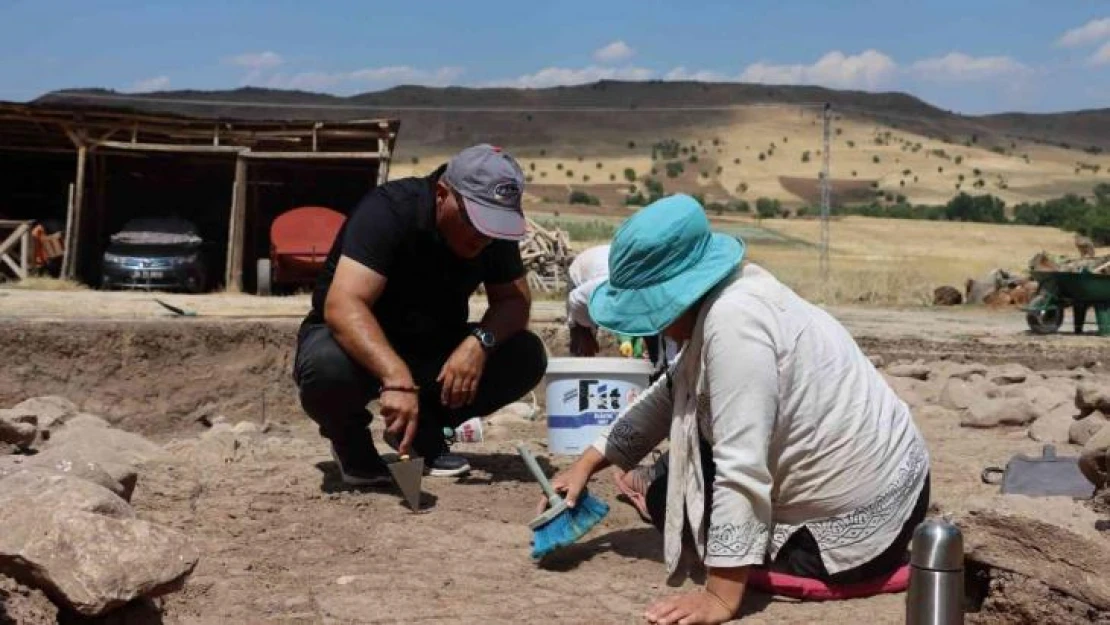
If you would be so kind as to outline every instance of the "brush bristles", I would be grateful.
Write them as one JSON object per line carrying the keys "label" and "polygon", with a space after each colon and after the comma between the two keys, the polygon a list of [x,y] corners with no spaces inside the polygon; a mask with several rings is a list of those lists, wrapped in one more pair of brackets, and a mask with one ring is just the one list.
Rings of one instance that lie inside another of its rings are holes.
{"label": "brush bristles", "polygon": [[583,494],[574,508],[569,508],[542,526],[534,529],[532,557],[538,559],[558,549],[573,544],[604,518],[610,509],[607,503],[588,494]]}

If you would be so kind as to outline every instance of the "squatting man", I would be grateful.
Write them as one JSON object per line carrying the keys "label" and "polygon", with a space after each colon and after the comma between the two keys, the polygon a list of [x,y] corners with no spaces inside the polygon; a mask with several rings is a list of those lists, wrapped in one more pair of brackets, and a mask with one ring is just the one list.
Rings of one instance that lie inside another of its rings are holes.
{"label": "squatting man", "polygon": [[[526,223],[521,204],[525,180],[519,164],[500,148],[484,144],[467,148],[426,177],[403,178],[374,188],[359,202],[338,232],[312,297],[312,308],[299,329],[294,369],[301,405],[329,442],[343,482],[360,486],[388,486],[390,473],[371,440],[369,403],[377,398],[386,429],[385,442],[402,454],[422,456],[429,476],[460,476],[471,469],[466,458],[450,453],[444,431],[476,416],[486,416],[535,388],[547,368],[546,351],[541,339],[526,330],[532,305],[518,243],[525,235]],[[489,305],[479,324],[469,324],[469,299],[479,285],[484,285]]]}

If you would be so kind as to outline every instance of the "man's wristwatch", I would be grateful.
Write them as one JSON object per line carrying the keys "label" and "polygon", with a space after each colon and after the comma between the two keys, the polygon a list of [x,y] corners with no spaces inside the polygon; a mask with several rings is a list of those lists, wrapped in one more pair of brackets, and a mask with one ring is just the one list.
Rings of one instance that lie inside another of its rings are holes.
{"label": "man's wristwatch", "polygon": [[471,335],[478,339],[479,343],[483,348],[487,352],[493,349],[495,345],[495,339],[493,333],[479,326],[475,326],[470,332]]}

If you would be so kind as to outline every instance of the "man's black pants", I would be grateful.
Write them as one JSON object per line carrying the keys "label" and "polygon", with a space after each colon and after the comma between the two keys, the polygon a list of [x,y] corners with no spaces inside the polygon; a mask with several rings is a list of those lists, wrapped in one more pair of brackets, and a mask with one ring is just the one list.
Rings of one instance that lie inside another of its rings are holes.
{"label": "man's black pants", "polygon": [[[834,584],[846,584],[870,581],[895,571],[907,561],[907,551],[916,528],[926,517],[930,499],[930,476],[927,477],[911,514],[890,546],[875,558],[854,568],[832,574],[828,572],[822,560],[819,547],[811,532],[804,527],[797,530],[779,549],[773,562],[765,562],[765,566],[774,571],[815,579]],[[670,466],[663,465],[666,469],[659,471],[649,488],[645,498],[652,524],[662,533],[664,528],[666,513],[667,474]],[[710,446],[702,439],[701,444],[702,467],[706,492],[705,512],[707,519],[712,506],[712,485],[716,474]],[[684,530],[684,539],[690,540],[688,522]],[[663,462],[670,461],[668,456]]]}
{"label": "man's black pants", "polygon": [[[456,427],[469,418],[488,415],[523,396],[540,382],[546,370],[547,360],[544,344],[535,334],[523,331],[507,339],[489,355],[473,403],[453,410],[441,404],[441,385],[435,380],[446,360],[467,335],[464,329],[456,336],[430,337],[426,344],[441,347],[424,350],[420,353],[400,353],[420,389],[418,430],[413,446],[415,452],[428,460],[438,457],[447,450],[443,429]],[[376,462],[377,456],[367,429],[372,416],[365,406],[379,396],[381,382],[350,357],[335,340],[325,324],[304,324],[299,333],[293,375],[298,388],[303,409],[319,426],[320,434],[331,441],[342,458],[364,458]]]}

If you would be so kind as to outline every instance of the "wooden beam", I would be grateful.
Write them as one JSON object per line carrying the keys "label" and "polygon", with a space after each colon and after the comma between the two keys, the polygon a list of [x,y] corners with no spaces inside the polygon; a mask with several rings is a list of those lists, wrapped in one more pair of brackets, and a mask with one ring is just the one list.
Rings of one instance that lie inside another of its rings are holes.
{"label": "wooden beam", "polygon": [[112,141],[106,141],[99,144],[101,148],[135,151],[163,152],[172,153],[205,153],[235,155],[244,152],[247,148],[232,146],[196,145],[186,144],[171,144],[139,143]]}
{"label": "wooden beam", "polygon": [[232,292],[242,292],[243,247],[244,243],[245,202],[246,196],[248,171],[247,162],[244,158],[240,157],[236,161],[231,208],[229,212],[229,229],[227,259],[225,278],[225,288]]}
{"label": "wooden beam", "polygon": [[283,160],[376,160],[380,158],[380,154],[375,152],[268,152],[244,151],[241,156],[248,159]]}
{"label": "wooden beam", "polygon": [[[22,222],[14,222],[19,224],[11,234],[0,243],[0,259],[9,266],[19,279],[25,279],[27,276],[27,270],[28,266],[27,257],[28,248],[27,241],[30,228],[30,222],[20,221]],[[23,243],[20,256],[21,262],[17,264],[8,254],[9,249],[15,247],[17,242]]]}

